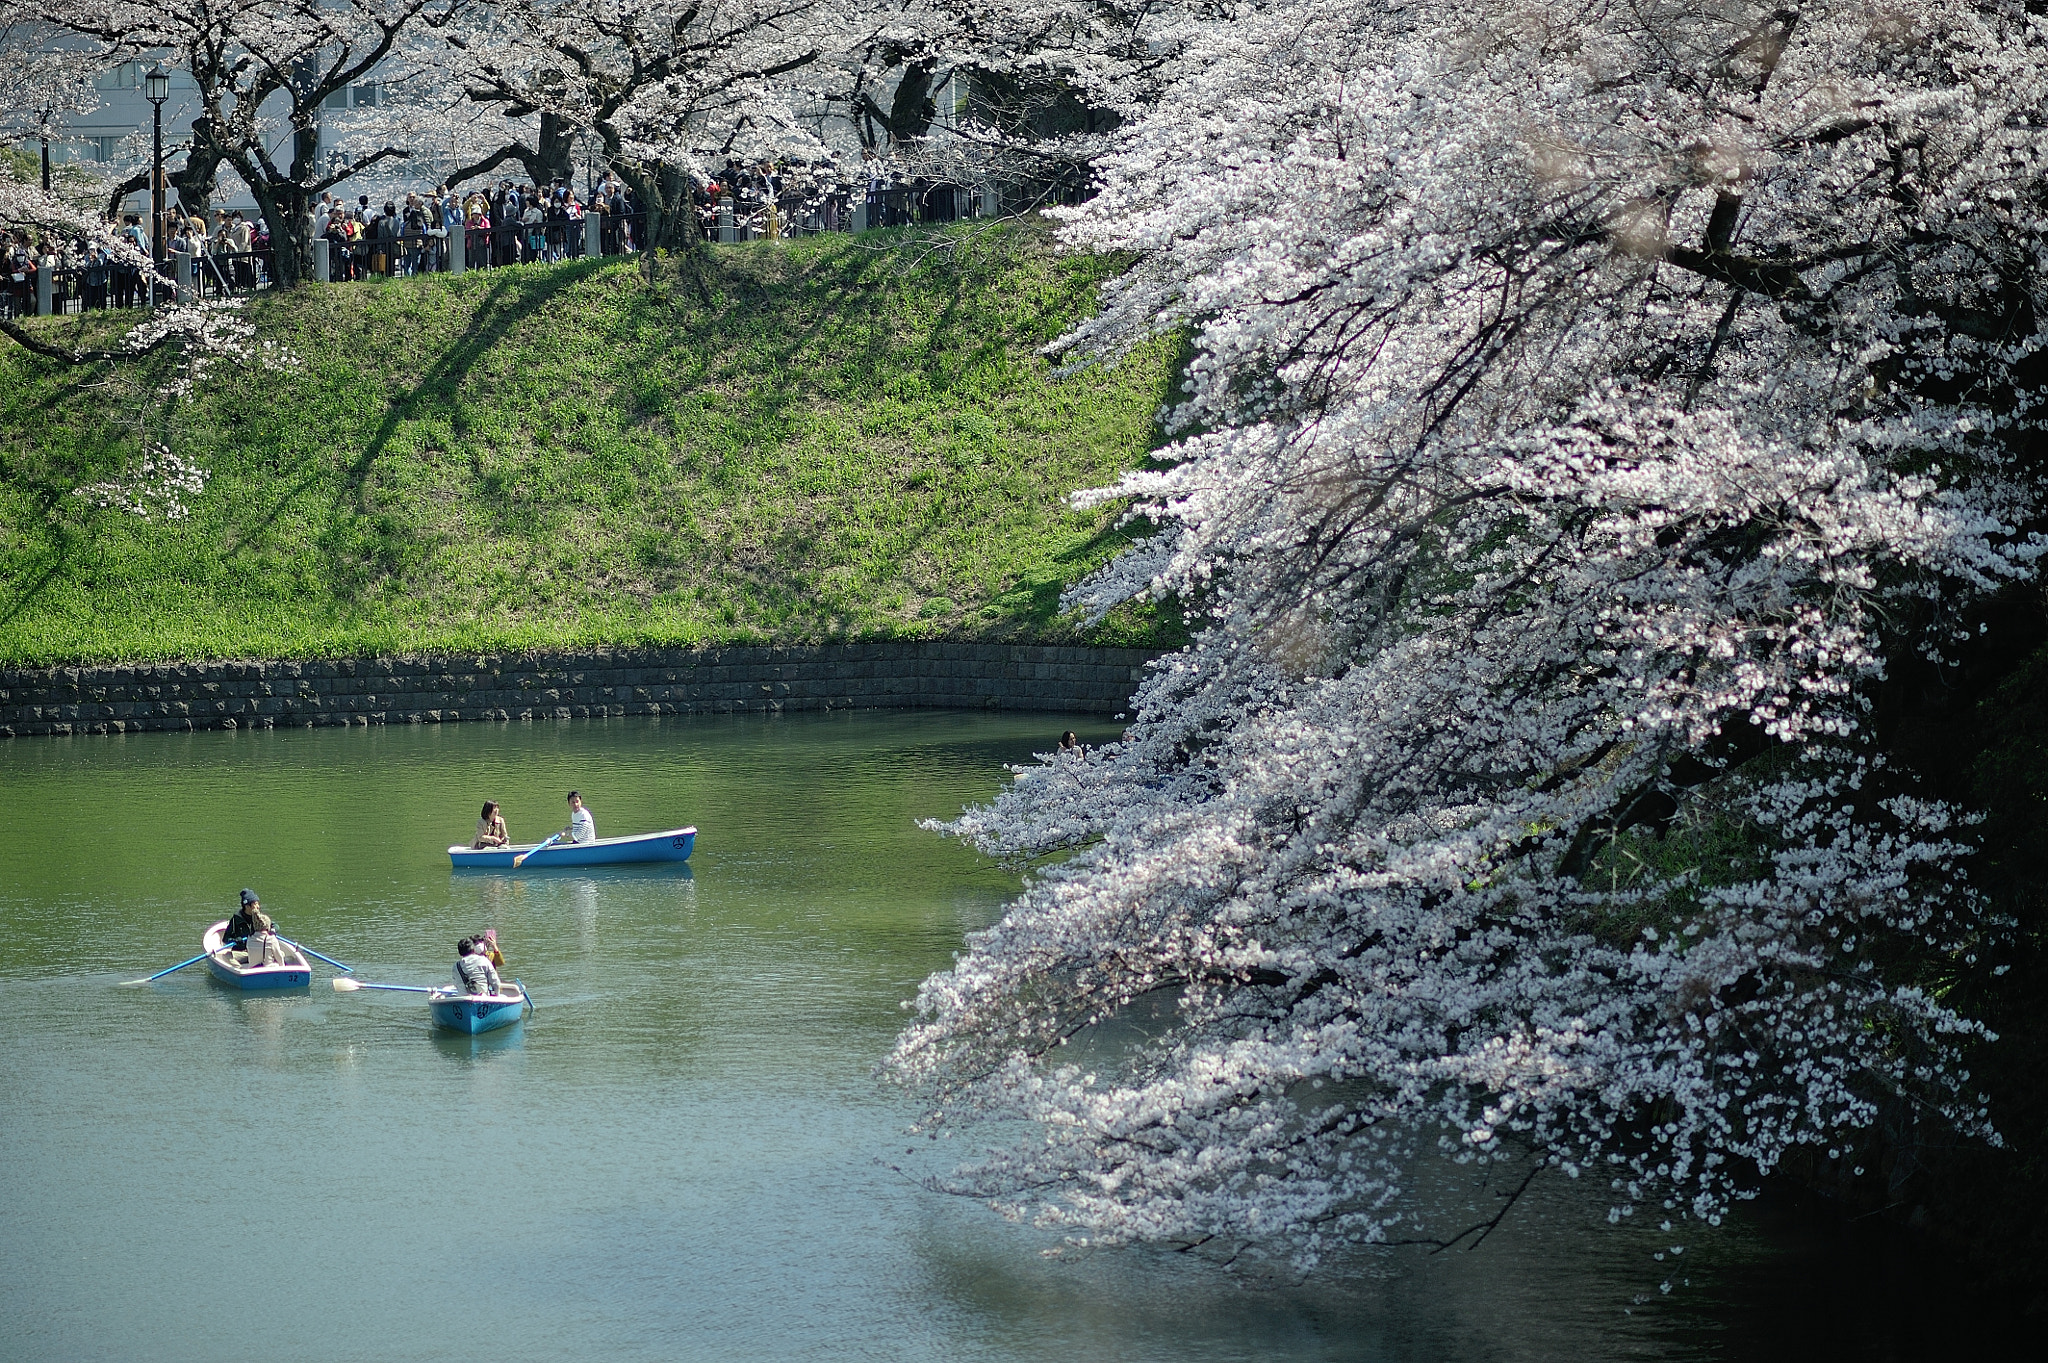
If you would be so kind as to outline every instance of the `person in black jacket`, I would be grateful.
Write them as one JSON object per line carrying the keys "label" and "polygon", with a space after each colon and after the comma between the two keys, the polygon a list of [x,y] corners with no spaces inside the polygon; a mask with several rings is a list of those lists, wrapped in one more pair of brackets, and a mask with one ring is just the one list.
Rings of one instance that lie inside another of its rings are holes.
{"label": "person in black jacket", "polygon": [[254,891],[245,887],[240,894],[240,909],[229,919],[223,939],[223,946],[242,947],[252,934],[275,931],[274,922],[263,912]]}

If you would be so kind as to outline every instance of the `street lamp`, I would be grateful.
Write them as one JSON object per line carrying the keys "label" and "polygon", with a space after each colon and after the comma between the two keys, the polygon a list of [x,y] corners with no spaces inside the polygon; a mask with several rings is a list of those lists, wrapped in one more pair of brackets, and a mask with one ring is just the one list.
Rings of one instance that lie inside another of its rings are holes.
{"label": "street lamp", "polygon": [[152,268],[150,286],[150,301],[152,308],[156,300],[157,281],[163,262],[162,128],[161,111],[169,92],[170,73],[156,62],[145,75],[146,96],[154,108],[154,131],[151,188],[152,215],[151,234]]}

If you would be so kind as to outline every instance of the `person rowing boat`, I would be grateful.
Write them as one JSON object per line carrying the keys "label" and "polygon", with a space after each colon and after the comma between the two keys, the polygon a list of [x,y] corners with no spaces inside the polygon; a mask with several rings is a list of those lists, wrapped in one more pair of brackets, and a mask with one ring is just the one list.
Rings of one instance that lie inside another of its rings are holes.
{"label": "person rowing boat", "polygon": [[458,985],[468,994],[496,996],[501,993],[501,981],[480,938],[464,938],[458,944],[458,958],[455,970]]}
{"label": "person rowing boat", "polygon": [[[240,908],[227,922],[221,941],[221,948],[235,965],[254,968],[266,965],[306,965],[302,959],[295,961],[286,953],[285,946],[277,934],[274,922],[262,909],[258,898],[252,889],[244,888],[240,893]],[[245,954],[239,959],[233,955],[238,949]]]}
{"label": "person rowing boat", "polygon": [[242,949],[251,935],[275,932],[274,922],[262,910],[259,899],[252,889],[243,888],[240,893],[240,907],[229,920],[223,939],[223,946]]}
{"label": "person rowing boat", "polygon": [[574,844],[595,842],[597,838],[592,815],[583,802],[579,792],[573,790],[566,795],[571,813],[570,824],[557,836],[563,841]]}

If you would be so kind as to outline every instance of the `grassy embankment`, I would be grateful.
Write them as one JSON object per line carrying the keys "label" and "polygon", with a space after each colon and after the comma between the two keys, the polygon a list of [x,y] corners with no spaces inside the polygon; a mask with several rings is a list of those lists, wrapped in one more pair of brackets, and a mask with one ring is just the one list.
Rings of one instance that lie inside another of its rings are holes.
{"label": "grassy embankment", "polygon": [[[908,637],[1055,639],[1081,637],[1056,608],[1060,590],[1119,546],[1112,513],[1072,513],[1065,495],[1110,480],[1146,457],[1176,356],[1165,341],[1115,366],[1059,378],[1037,349],[1084,313],[1112,262],[1055,256],[1034,229],[757,245],[714,251],[701,289],[671,277],[652,288],[630,262],[593,262],[304,290],[250,305],[251,320],[302,358],[296,373],[229,370],[166,412],[127,376],[69,370],[9,345],[0,350],[0,660],[44,662]],[[71,492],[135,464],[145,426],[211,475],[182,521],[97,508]],[[1163,639],[1172,624],[1132,612],[1085,633],[1100,643]],[[37,324],[71,337],[79,322]]]}

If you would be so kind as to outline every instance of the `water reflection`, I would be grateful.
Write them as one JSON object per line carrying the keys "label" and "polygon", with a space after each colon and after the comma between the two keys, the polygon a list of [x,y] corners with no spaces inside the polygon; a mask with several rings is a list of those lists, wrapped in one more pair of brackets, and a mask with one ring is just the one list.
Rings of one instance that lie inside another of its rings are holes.
{"label": "water reflection", "polygon": [[468,1062],[498,1058],[509,1052],[519,1051],[524,1045],[526,1024],[523,1020],[493,1031],[477,1034],[464,1034],[429,1027],[435,1051],[444,1058]]}
{"label": "water reflection", "polygon": [[579,877],[567,883],[569,901],[578,931],[579,944],[586,958],[594,953],[597,945],[598,885],[594,879]]}
{"label": "water reflection", "polygon": [[305,1000],[304,991],[292,991],[290,997],[280,994],[256,994],[216,981],[210,981],[224,1009],[242,1024],[243,1040],[231,1051],[234,1063],[257,1064],[266,1069],[281,1069],[285,1056],[285,1030],[288,1020]]}
{"label": "water reflection", "polygon": [[689,863],[650,863],[597,867],[555,866],[525,867],[516,869],[454,868],[450,870],[450,878],[458,883],[491,880],[512,884],[545,884],[549,882],[582,879],[594,881],[689,881],[695,874]]}
{"label": "water reflection", "polygon": [[[481,1303],[491,1349],[512,1358],[640,1360],[1149,1360],[1787,1358],[1798,1283],[1816,1278],[1812,1242],[1743,1224],[1687,1249],[1692,1290],[1626,1314],[1661,1276],[1643,1227],[1608,1230],[1599,1191],[1554,1179],[1478,1253],[1359,1255],[1306,1282],[1280,1267],[1232,1277],[1195,1258],[1144,1252],[1046,1260],[1054,1240],[894,1173],[915,1108],[871,1074],[903,1019],[898,1005],[1015,891],[1013,877],[915,826],[999,789],[1004,771],[1071,725],[1096,742],[1112,732],[1055,715],[864,715],[186,735],[0,744],[0,788],[38,815],[38,839],[0,840],[0,1358],[332,1359],[447,1350]],[[189,956],[196,931],[241,884],[254,885],[296,938],[352,963],[360,980],[421,986],[448,978],[456,939],[492,926],[536,1008],[523,1025],[473,1037],[433,1031],[420,996],[327,989],[264,998],[212,984],[196,966],[142,990],[111,987]],[[515,828],[537,826],[572,785],[590,795],[613,829],[670,827],[678,810],[719,811],[691,866],[451,875],[444,849],[474,822],[477,790],[500,794]],[[256,1263],[279,1310],[257,1331],[220,1331],[217,1302]],[[516,1256],[450,1256],[442,1230],[482,1212],[521,1229]],[[256,1200],[213,1196],[227,1155],[240,1186],[289,1187],[304,1207],[342,1209],[310,1228]],[[1847,1269],[1828,1279],[1826,1308],[1884,1325],[1896,1305],[1852,1292]]]}

